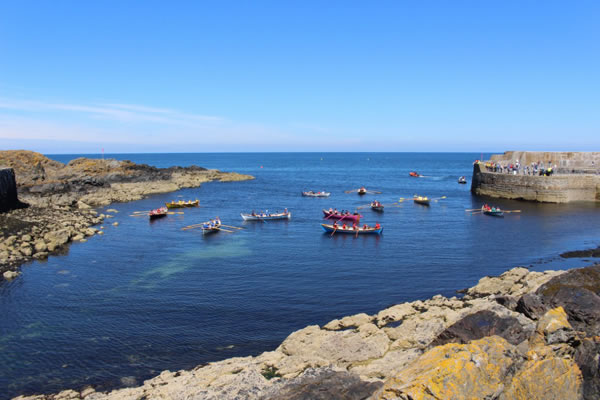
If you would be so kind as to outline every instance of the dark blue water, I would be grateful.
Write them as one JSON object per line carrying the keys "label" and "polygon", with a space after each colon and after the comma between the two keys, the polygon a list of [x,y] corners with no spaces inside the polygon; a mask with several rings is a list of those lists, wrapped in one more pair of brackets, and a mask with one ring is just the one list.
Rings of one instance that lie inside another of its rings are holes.
{"label": "dark blue water", "polygon": [[[459,185],[456,178],[465,174],[470,179],[473,162],[480,154],[344,153],[264,154],[154,154],[116,155],[112,157],[164,167],[191,164],[252,174],[257,180],[232,183],[212,183],[131,203],[110,205],[120,211],[114,219],[105,221],[106,234],[71,246],[67,254],[27,265],[17,280],[0,283],[0,396],[48,392],[91,384],[103,389],[121,385],[122,377],[135,377],[138,383],[164,369],[175,370],[234,356],[251,355],[275,348],[288,334],[309,324],[323,324],[335,318],[360,312],[373,313],[395,303],[429,297],[439,293],[452,297],[456,290],[473,285],[483,275],[494,275],[520,264],[538,270],[579,265],[578,261],[561,261],[556,258],[562,251],[596,246],[600,232],[600,208],[590,204],[551,205],[502,200],[491,201],[503,208],[523,210],[502,219],[466,213],[465,209],[479,207],[484,200],[470,196],[469,185]],[[448,198],[424,208],[409,201],[379,214],[363,209],[364,221],[384,225],[383,237],[353,237],[323,234],[320,225],[323,208],[353,209],[376,198],[387,204],[417,194]],[[150,223],[147,219],[128,216],[134,211],[155,208],[167,200],[200,198],[202,207]],[[182,231],[181,227],[217,216],[226,224],[246,227],[243,231],[202,237],[199,230]],[[239,212],[262,209],[277,210],[286,207],[293,213],[292,221],[242,223]],[[329,199],[300,197],[301,190],[332,191]],[[361,186],[384,192],[376,196],[343,193]],[[409,178],[411,169],[424,174],[427,178]],[[52,156],[63,163],[76,156]]]}

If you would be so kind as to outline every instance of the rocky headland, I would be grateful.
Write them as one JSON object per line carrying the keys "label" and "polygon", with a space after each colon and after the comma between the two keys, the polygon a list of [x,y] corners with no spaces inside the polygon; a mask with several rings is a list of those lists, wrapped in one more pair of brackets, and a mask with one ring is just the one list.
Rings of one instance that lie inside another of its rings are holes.
{"label": "rocky headland", "polygon": [[290,334],[277,349],[252,357],[234,358],[199,366],[189,371],[165,371],[138,387],[118,389],[105,393],[97,392],[91,387],[51,395],[21,396],[16,399],[85,399],[89,400],[136,399],[408,399],[596,399],[600,397],[599,357],[600,353],[600,265],[568,271],[531,272],[525,268],[514,268],[497,277],[484,277],[461,298],[437,295],[428,300],[398,304],[371,315],[363,313],[334,320],[322,326],[310,326]]}
{"label": "rocky headland", "polygon": [[[68,243],[74,241],[83,241],[90,236],[103,233],[102,229],[92,228],[110,215],[99,214],[92,208],[118,202],[137,200],[149,195],[174,191],[184,188],[198,187],[203,183],[213,181],[227,182],[254,179],[252,176],[206,169],[198,166],[161,168],[126,161],[80,158],[65,164],[49,159],[41,154],[29,151],[0,151],[0,166],[5,167],[0,192],[6,193],[6,204],[17,204],[5,212],[0,213],[0,274],[6,279],[11,279],[18,275],[17,266],[32,259],[44,259],[50,254],[63,250]],[[17,203],[10,182],[15,178],[18,195]]]}

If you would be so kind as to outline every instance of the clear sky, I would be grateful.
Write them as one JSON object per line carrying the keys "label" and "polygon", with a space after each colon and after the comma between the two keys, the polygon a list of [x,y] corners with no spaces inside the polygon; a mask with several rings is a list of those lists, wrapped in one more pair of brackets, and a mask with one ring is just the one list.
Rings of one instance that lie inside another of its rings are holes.
{"label": "clear sky", "polygon": [[131,152],[276,151],[415,151],[600,150],[600,1],[478,1],[217,1],[0,1],[0,149],[26,148],[47,153]]}

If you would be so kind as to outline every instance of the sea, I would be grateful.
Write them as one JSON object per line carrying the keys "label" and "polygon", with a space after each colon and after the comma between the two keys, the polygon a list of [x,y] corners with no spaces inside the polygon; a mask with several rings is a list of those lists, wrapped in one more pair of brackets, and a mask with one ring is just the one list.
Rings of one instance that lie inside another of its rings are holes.
{"label": "sea", "polygon": [[[180,153],[176,154],[106,154],[106,158],[125,159],[158,167],[195,165],[253,175],[257,179],[243,182],[211,182],[195,188],[151,196],[142,200],[99,208],[100,213],[111,207],[119,212],[103,223],[105,234],[92,237],[85,243],[73,243],[65,253],[24,265],[18,279],[0,282],[0,399],[22,394],[49,393],[92,385],[99,391],[138,384],[164,370],[176,371],[236,356],[256,355],[276,348],[290,333],[309,325],[323,325],[333,319],[360,313],[372,314],[397,303],[428,298],[435,295],[455,296],[459,290],[473,285],[484,275],[497,275],[517,265],[535,270],[564,269],[590,264],[593,260],[559,258],[561,252],[598,246],[600,239],[600,206],[591,203],[545,204],[475,197],[470,191],[473,162],[490,154],[450,153]],[[363,223],[379,223],[384,227],[382,236],[329,235],[322,230],[323,209],[360,210]],[[153,222],[134,213],[156,208],[170,200],[200,200],[200,206]],[[290,221],[243,222],[240,213],[255,210],[273,212],[286,208],[293,214]],[[199,229],[181,230],[186,226],[218,217],[227,225],[238,227],[204,237]],[[464,211],[486,203],[516,212],[497,218]],[[306,190],[331,192],[330,198],[309,198],[300,196]],[[389,205],[379,214],[364,206],[374,199]],[[414,194],[435,198],[429,207],[413,203]],[[48,155],[53,159],[63,162],[89,155]],[[362,186],[378,194],[357,195],[356,190]],[[457,184],[458,177],[467,176],[468,185]],[[423,177],[409,177],[409,171],[418,171]]]}

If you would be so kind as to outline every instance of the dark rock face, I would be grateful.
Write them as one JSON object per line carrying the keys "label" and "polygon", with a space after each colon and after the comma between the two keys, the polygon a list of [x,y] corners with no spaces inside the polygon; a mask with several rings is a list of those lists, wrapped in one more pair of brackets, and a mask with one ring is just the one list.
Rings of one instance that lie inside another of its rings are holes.
{"label": "dark rock face", "polygon": [[600,247],[594,249],[571,251],[560,254],[561,258],[584,258],[589,257],[600,258]]}
{"label": "dark rock face", "polygon": [[469,315],[459,321],[445,330],[432,342],[432,346],[442,345],[448,343],[457,343],[464,344],[468,343],[472,340],[477,340],[487,336],[497,335],[505,339],[511,344],[516,345],[520,343],[528,337],[531,332],[526,332],[516,318],[512,317],[501,317],[492,311],[484,310]]}
{"label": "dark rock face", "polygon": [[552,279],[538,289],[535,294],[525,295],[519,301],[519,307],[523,305],[522,309],[536,317],[540,317],[546,310],[559,306],[563,307],[572,326],[584,336],[575,350],[574,358],[582,372],[584,380],[583,386],[585,399],[600,399],[600,265],[593,266],[569,271]]}
{"label": "dark rock face", "polygon": [[25,207],[26,205],[18,200],[17,193],[17,187],[14,170],[11,168],[2,168],[0,171],[0,212],[6,212],[11,210]]}
{"label": "dark rock face", "polygon": [[366,382],[361,380],[357,375],[347,372],[341,372],[322,368],[320,369],[308,370],[299,377],[291,380],[262,397],[261,400],[276,400],[280,399],[295,400],[359,400],[366,399],[384,385],[380,382]]}

